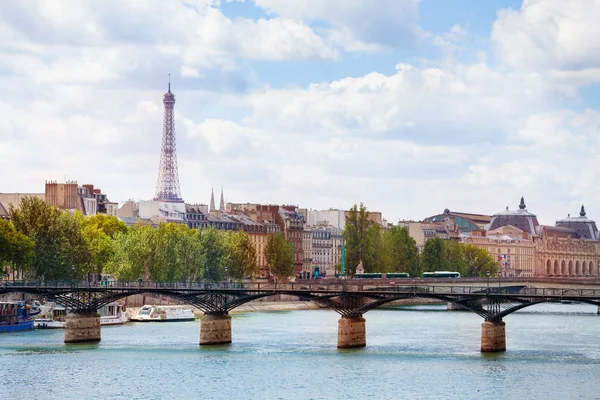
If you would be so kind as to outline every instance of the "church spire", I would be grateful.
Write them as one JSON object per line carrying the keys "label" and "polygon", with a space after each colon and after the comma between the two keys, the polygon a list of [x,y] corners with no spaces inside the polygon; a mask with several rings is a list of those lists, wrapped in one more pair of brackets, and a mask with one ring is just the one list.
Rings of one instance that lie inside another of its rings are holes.
{"label": "church spire", "polygon": [[521,197],[519,208],[519,209],[524,210],[526,207],[524,200],[524,197]]}
{"label": "church spire", "polygon": [[583,204],[581,207],[580,215],[581,217],[585,217],[586,215],[585,209]]}
{"label": "church spire", "polygon": [[211,196],[209,212],[211,212],[215,211],[214,191],[214,190],[215,189],[211,187]]}
{"label": "church spire", "polygon": [[220,206],[219,209],[220,212],[225,212],[225,207],[223,191],[223,186],[221,186]]}

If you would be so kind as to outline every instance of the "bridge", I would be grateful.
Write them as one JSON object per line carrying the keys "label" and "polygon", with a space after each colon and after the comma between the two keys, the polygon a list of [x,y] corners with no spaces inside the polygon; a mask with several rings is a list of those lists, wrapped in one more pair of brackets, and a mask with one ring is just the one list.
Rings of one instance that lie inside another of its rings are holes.
{"label": "bridge", "polygon": [[471,311],[482,317],[481,352],[501,352],[506,350],[506,326],[503,318],[514,312],[529,306],[546,302],[584,302],[600,307],[600,289],[584,285],[556,288],[530,287],[512,282],[503,286],[462,285],[458,282],[448,285],[419,281],[419,285],[401,284],[394,282],[367,282],[359,280],[337,280],[333,281],[308,281],[293,283],[235,283],[137,282],[112,281],[105,286],[86,282],[31,282],[5,282],[0,288],[0,295],[13,292],[36,295],[61,304],[71,310],[66,322],[65,343],[99,342],[101,338],[99,309],[116,300],[138,294],[167,296],[181,303],[192,305],[204,312],[200,327],[200,345],[226,344],[232,342],[230,312],[242,304],[265,297],[277,295],[295,296],[302,300],[312,301],[337,312],[340,316],[338,323],[338,348],[364,347],[366,343],[366,321],[364,316],[368,311],[397,300],[416,298],[436,299],[448,303],[450,309],[458,308]]}

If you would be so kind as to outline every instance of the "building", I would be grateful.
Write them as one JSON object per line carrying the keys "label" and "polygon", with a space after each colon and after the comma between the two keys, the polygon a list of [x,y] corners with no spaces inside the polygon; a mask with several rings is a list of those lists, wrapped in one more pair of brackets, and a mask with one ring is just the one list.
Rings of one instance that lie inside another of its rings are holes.
{"label": "building", "polygon": [[302,271],[309,276],[314,272],[313,267],[313,262],[312,247],[313,239],[312,228],[306,225],[303,231],[302,236],[303,260]]}
{"label": "building", "polygon": [[312,229],[312,261],[314,266],[313,273],[318,267],[319,274],[327,276],[335,276],[335,266],[333,265],[332,250],[333,244],[331,232],[324,227],[316,227]]}
{"label": "building", "polygon": [[79,186],[76,181],[68,181],[64,183],[60,183],[55,181],[46,181],[44,198],[47,203],[60,209],[67,210],[71,212],[80,211],[83,215],[92,216],[101,213],[114,216],[118,215],[118,204],[108,200],[107,195],[103,194],[99,188],[95,188],[93,184],[86,184]]}
{"label": "building", "polygon": [[22,199],[29,197],[36,197],[42,200],[45,200],[45,193],[0,193],[0,219],[10,219],[9,211],[11,203],[15,209],[19,209]]}
{"label": "building", "polygon": [[528,277],[532,276],[549,277],[587,277],[600,275],[600,243],[598,231],[595,222],[587,217],[583,205],[579,217],[569,217],[556,221],[555,226],[540,225],[535,214],[528,212],[522,197],[518,209],[512,211],[508,209],[494,215],[485,235],[493,237],[497,243],[493,245],[481,239],[473,240],[474,244],[485,248],[500,262],[500,271],[503,276]]}
{"label": "building", "polygon": [[507,225],[486,232],[476,231],[469,233],[461,234],[462,242],[475,245],[488,251],[491,256],[498,262],[498,266],[501,276],[510,277],[533,277],[535,274],[535,258],[536,246],[532,239],[531,235],[513,226]]}
{"label": "building", "polygon": [[453,212],[446,208],[443,213],[432,216],[424,219],[423,223],[443,223],[450,230],[458,230],[462,232],[470,232],[480,230],[484,230],[490,223],[492,219],[492,216],[482,214],[478,214],[458,212]]}

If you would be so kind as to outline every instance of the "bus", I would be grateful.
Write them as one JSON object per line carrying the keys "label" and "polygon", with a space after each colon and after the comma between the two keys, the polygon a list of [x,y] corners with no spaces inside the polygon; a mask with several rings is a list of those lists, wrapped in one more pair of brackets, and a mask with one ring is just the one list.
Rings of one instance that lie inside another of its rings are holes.
{"label": "bus", "polygon": [[387,273],[386,276],[386,278],[391,279],[399,279],[410,278],[410,275],[407,273]]}
{"label": "bus", "polygon": [[361,274],[356,274],[355,273],[354,278],[361,279],[378,279],[382,278],[382,274],[380,273],[363,273]]}
{"label": "bus", "polygon": [[355,273],[354,278],[361,279],[395,279],[410,278],[410,275],[407,273],[363,273],[361,274],[356,274]]}
{"label": "bus", "polygon": [[459,272],[443,271],[436,271],[432,272],[425,272],[422,274],[422,278],[460,278],[461,276]]}

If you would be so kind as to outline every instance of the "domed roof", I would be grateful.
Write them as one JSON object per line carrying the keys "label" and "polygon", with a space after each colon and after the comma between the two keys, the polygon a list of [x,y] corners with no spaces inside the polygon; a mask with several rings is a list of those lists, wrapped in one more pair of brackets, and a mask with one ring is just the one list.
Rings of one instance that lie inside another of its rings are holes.
{"label": "domed roof", "polygon": [[540,226],[536,215],[527,211],[523,196],[521,199],[518,210],[509,210],[507,206],[505,211],[494,214],[490,223],[489,230],[494,230],[506,226],[512,226],[530,234],[535,236],[538,227]]}
{"label": "domed roof", "polygon": [[582,204],[580,213],[578,217],[570,217],[570,214],[567,218],[556,221],[556,226],[571,229],[575,231],[582,237],[586,239],[598,239],[598,230],[595,221],[591,220],[587,218],[584,206]]}

